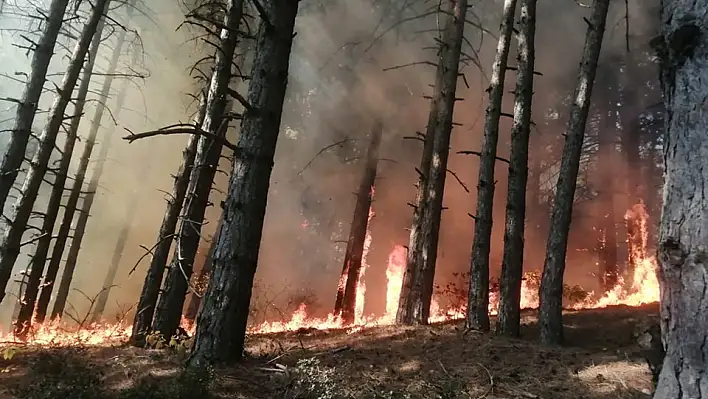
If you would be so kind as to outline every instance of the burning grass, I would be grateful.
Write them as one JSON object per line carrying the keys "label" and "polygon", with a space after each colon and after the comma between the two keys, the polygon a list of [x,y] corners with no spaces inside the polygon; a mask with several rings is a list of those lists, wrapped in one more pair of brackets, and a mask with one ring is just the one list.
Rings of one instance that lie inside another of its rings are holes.
{"label": "burning grass", "polygon": [[[568,312],[565,317],[568,348],[542,348],[533,342],[537,337],[534,312],[524,312],[523,339],[513,340],[464,331],[460,323],[452,322],[424,327],[404,327],[388,326],[365,329],[354,335],[342,330],[305,330],[250,336],[247,345],[248,358],[240,365],[187,375],[180,369],[186,354],[171,350],[145,350],[122,346],[90,346],[54,347],[24,346],[9,360],[0,360],[0,397],[35,398],[227,398],[479,398],[648,398],[651,387],[651,374],[641,358],[633,336],[634,326],[658,312],[656,304],[635,308],[626,306]],[[76,387],[78,393],[62,390],[68,387]]]}

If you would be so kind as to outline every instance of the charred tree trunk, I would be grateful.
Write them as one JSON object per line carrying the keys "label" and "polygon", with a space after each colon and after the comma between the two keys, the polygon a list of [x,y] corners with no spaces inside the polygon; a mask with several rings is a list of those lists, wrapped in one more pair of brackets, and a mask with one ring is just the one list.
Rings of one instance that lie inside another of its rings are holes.
{"label": "charred tree trunk", "polygon": [[708,272],[706,266],[706,244],[708,240],[708,203],[703,188],[708,178],[705,155],[708,150],[708,115],[702,105],[708,92],[708,43],[704,40],[708,32],[708,3],[666,0],[662,2],[661,33],[655,41],[660,62],[661,83],[667,116],[664,150],[665,162],[665,200],[661,219],[658,255],[660,266],[658,273],[661,287],[661,329],[666,355],[653,399],[685,399],[706,397],[708,390],[708,348],[705,343],[708,336]]}
{"label": "charred tree trunk", "polygon": [[[186,295],[188,291],[194,262],[201,238],[201,232],[206,209],[209,204],[209,196],[223,146],[222,141],[201,137],[195,160],[195,168],[192,174],[191,191],[187,197],[177,238],[175,251],[156,310],[153,328],[167,338],[173,335],[179,326]],[[238,40],[237,32],[243,15],[244,0],[229,0],[221,36],[208,96],[206,102],[206,113],[201,129],[224,139],[229,121],[225,116],[227,105],[227,97],[230,93],[229,84],[231,80],[234,55]]]}
{"label": "charred tree trunk", "polygon": [[[52,256],[43,281],[43,287],[37,302],[36,317],[40,322],[45,319],[55,282],[61,262],[61,257],[65,248],[69,230],[63,235],[61,227],[52,251]],[[76,231],[83,230],[78,228],[86,225],[90,211],[107,156],[110,145],[111,139],[115,131],[114,127],[107,131],[104,137],[88,187],[86,196],[82,204],[82,211],[78,218]],[[104,113],[109,89],[104,83],[101,93],[102,101],[98,103],[97,108],[91,123],[91,128],[88,137],[96,137]],[[127,95],[127,83],[125,83],[119,93],[116,104],[116,111],[112,117],[118,119]],[[133,54],[133,65],[137,62],[138,51]],[[62,245],[56,246],[61,239]]]}
{"label": "charred tree trunk", "polygon": [[[42,225],[42,237],[38,240],[31,264],[31,270],[21,303],[22,303],[15,326],[15,336],[24,336],[31,323],[39,290],[41,280],[45,267],[54,229],[65,189],[66,181],[77,137],[79,124],[86,100],[100,44],[100,33],[94,36],[88,55],[89,59],[84,68],[77,97],[75,101],[74,114],[67,135],[60,162]],[[109,73],[114,74],[120,52],[120,46],[116,48]],[[125,39],[125,31],[121,31],[119,38],[120,45]],[[100,25],[97,32],[101,31]]]}
{"label": "charred tree trunk", "polygon": [[[77,82],[95,33],[100,30],[103,12],[109,0],[97,0],[90,16],[74,49],[68,68],[62,80],[60,92],[55,98],[46,124],[39,138],[40,142],[39,149],[33,158],[22,188],[15,205],[11,224],[6,229],[0,242],[0,302],[4,299],[6,287],[22,245],[21,240],[32,212],[33,206],[46,173],[51,156],[56,144],[56,139],[65,117],[65,112]],[[79,120],[82,110],[83,101],[76,101],[76,107],[77,115],[73,115],[72,124]]]}
{"label": "charred tree trunk", "polygon": [[253,281],[256,272],[271,173],[273,165],[288,77],[289,61],[294,35],[295,20],[298,12],[298,2],[290,0],[270,0],[260,3],[264,6],[256,41],[256,52],[252,67],[248,96],[249,108],[245,112],[234,158],[227,196],[224,204],[221,229],[213,261],[211,278],[203,302],[203,307],[198,317],[194,350],[187,364],[191,367],[199,367],[205,363],[215,363],[240,359],[243,353]]}
{"label": "charred tree trunk", "polygon": [[19,170],[25,157],[26,149],[31,133],[32,127],[46,78],[47,73],[69,0],[53,0],[50,5],[41,36],[35,47],[30,66],[30,73],[21,99],[19,99],[11,136],[0,166],[0,210],[4,209],[9,194],[17,178]]}
{"label": "charred tree trunk", "polygon": [[[615,172],[610,166],[616,164],[615,136],[616,128],[616,114],[614,105],[617,100],[613,92],[617,87],[607,87],[602,89],[610,100],[605,104],[609,108],[602,113],[601,122],[602,126],[599,130],[598,160],[601,176],[601,185],[599,199],[601,205],[598,210],[600,219],[598,248],[600,285],[605,292],[611,291],[619,281],[618,248],[615,203],[615,196],[616,188],[614,183],[616,179]],[[613,79],[604,79],[605,84]]]}
{"label": "charred tree trunk", "polygon": [[409,253],[403,280],[396,320],[400,324],[428,324],[433,289],[442,205],[449,152],[449,146],[452,129],[455,99],[467,4],[467,0],[449,0],[447,7],[446,17],[447,21],[440,46],[434,91],[425,138],[425,145],[420,174],[420,178],[415,206],[414,223],[410,230]]}
{"label": "charred tree trunk", "polygon": [[[626,269],[624,273],[625,286],[631,287],[633,283],[632,278],[638,262],[642,260],[638,257],[645,249],[642,238],[646,231],[642,231],[645,220],[639,218],[645,216],[633,211],[636,206],[644,208],[642,192],[650,192],[649,187],[641,187],[646,185],[641,176],[642,162],[640,154],[640,131],[637,118],[630,124],[628,116],[623,115],[622,122],[621,142],[622,150],[627,169],[626,179],[627,196],[629,208],[624,216],[627,233],[627,250],[628,256]],[[625,94],[629,91],[625,82]]]}
{"label": "charred tree trunk", "polygon": [[485,331],[490,329],[489,312],[489,258],[491,243],[493,205],[495,180],[494,176],[497,151],[498,136],[507,64],[516,5],[516,0],[505,0],[504,5],[499,39],[489,89],[489,100],[486,111],[483,145],[481,154],[477,190],[477,210],[474,220],[475,224],[471,258],[466,323],[468,327]]}
{"label": "charred tree trunk", "polygon": [[570,114],[561,162],[559,177],[557,182],[543,272],[539,293],[540,298],[539,321],[541,332],[541,341],[545,344],[561,344],[563,339],[562,311],[563,283],[568,237],[583,141],[593,87],[608,14],[609,0],[595,0],[587,32],[574,99],[571,105]]}
{"label": "charred tree trunk", "polygon": [[529,143],[533,89],[533,82],[535,59],[535,42],[536,0],[521,0],[517,58],[517,78],[515,92],[514,123],[511,135],[511,147],[509,171],[502,271],[500,282],[500,299],[497,332],[503,335],[518,336],[520,332],[520,307],[523,267],[524,241],[528,171]]}
{"label": "charred tree trunk", "polygon": [[380,121],[376,121],[371,134],[370,142],[367,152],[366,164],[358,192],[345,255],[343,271],[340,280],[334,312],[335,315],[340,315],[345,324],[352,324],[355,320],[355,312],[357,296],[357,286],[359,282],[362,265],[365,242],[368,228],[371,204],[372,204],[374,186],[377,174],[378,160],[378,154],[382,132],[382,126]]}
{"label": "charred tree trunk", "polygon": [[[158,240],[153,252],[153,256],[144,283],[133,324],[130,342],[137,346],[144,346],[145,338],[151,328],[154,312],[163,278],[165,268],[174,237],[176,227],[188,187],[199,139],[197,135],[191,135],[183,154],[183,161],[174,180],[173,190],[167,202],[167,208],[158,235]],[[200,112],[199,122],[203,119],[203,111]]]}

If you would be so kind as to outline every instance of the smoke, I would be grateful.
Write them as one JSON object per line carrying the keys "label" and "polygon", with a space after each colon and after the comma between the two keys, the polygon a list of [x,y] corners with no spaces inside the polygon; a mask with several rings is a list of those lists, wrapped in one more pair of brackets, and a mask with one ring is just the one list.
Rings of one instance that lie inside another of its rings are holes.
{"label": "smoke", "polygon": [[[366,311],[383,311],[386,260],[394,245],[407,245],[413,209],[405,204],[415,197],[416,168],[423,145],[417,140],[403,139],[425,129],[435,68],[421,61],[435,61],[435,39],[439,22],[435,15],[415,18],[431,10],[426,2],[379,1],[331,2],[324,6],[303,0],[291,62],[288,92],[272,178],[256,287],[277,307],[293,296],[311,291],[327,312],[333,303],[357,188],[369,132],[375,118],[383,120],[384,132],[374,205],[373,240],[366,279],[369,298]],[[155,242],[165,207],[164,192],[171,190],[171,174],[177,170],[186,137],[155,137],[130,144],[118,137],[130,131],[144,131],[187,120],[195,109],[189,94],[197,93],[198,87],[188,73],[190,66],[210,49],[187,30],[174,30],[183,20],[184,11],[171,0],[149,1],[150,13],[133,17],[125,26],[138,32],[143,55],[137,69],[151,72],[143,81],[116,80],[109,106],[114,106],[118,91],[125,87],[127,99],[115,125],[105,116],[101,134],[116,129],[92,212],[69,299],[79,314],[87,311],[89,300],[102,286],[121,228],[129,224],[129,235],[105,315],[110,317],[137,302],[150,255],[138,265],[138,261]],[[457,151],[481,149],[487,81],[493,59],[501,8],[501,1],[476,2],[468,13],[465,51],[468,57],[458,89],[455,119],[449,168],[458,178],[447,176],[436,281],[444,284],[455,273],[468,271],[474,221],[467,214],[475,212],[478,158],[467,155],[457,155]],[[536,77],[533,120],[537,123],[531,156],[540,158],[545,166],[558,161],[546,158],[545,143],[559,142],[566,121],[563,99],[572,93],[586,28],[583,18],[590,10],[570,1],[539,2],[536,70],[544,75]],[[497,275],[500,269],[506,193],[507,164],[497,163],[491,275]],[[203,234],[202,257],[207,253],[209,238],[215,230],[230,168],[228,160],[223,160],[216,182]],[[623,3],[613,4],[603,54],[622,54],[625,46]],[[541,269],[545,247],[545,231],[533,229],[526,234],[526,269]],[[632,2],[629,15],[630,32],[644,41],[656,16],[648,16],[645,3]],[[595,269],[595,255],[587,251],[568,264],[568,276],[579,281]],[[510,119],[502,120],[499,156],[508,157]],[[11,46],[16,37],[2,37],[2,53],[23,60]],[[136,194],[140,201],[134,217],[128,221],[126,206]],[[27,61],[18,65],[3,63],[3,71],[29,68]],[[104,70],[110,49],[104,46],[98,68]],[[507,93],[514,89],[514,73],[507,73]],[[550,125],[543,121],[554,110],[560,118]],[[129,71],[130,55],[122,56],[122,72]],[[511,112],[514,96],[508,95],[503,110]],[[2,15],[0,21],[19,25],[14,16]],[[18,97],[22,87],[15,83],[7,89]],[[587,244],[573,234],[572,248]],[[97,77],[91,88],[99,87],[103,78]],[[94,104],[88,104],[86,113],[91,116]],[[491,35],[471,25],[483,26]],[[85,135],[88,120],[80,127]],[[543,208],[529,211],[543,214]]]}

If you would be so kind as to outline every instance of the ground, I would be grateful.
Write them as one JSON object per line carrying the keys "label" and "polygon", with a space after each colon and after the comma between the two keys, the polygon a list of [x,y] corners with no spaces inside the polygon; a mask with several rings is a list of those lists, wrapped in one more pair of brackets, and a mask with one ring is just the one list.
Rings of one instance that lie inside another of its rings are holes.
{"label": "ground", "polygon": [[567,346],[563,348],[540,347],[536,342],[536,321],[533,312],[525,313],[522,339],[512,340],[474,332],[465,332],[460,322],[410,328],[378,327],[356,332],[311,330],[250,337],[247,347],[248,359],[237,366],[211,370],[196,374],[180,372],[180,365],[186,355],[181,350],[143,350],[126,346],[45,348],[15,347],[19,349],[10,360],[0,358],[0,398],[125,398],[322,398],[593,398],[649,398],[652,385],[650,372],[635,343],[634,333],[637,324],[657,315],[658,308],[655,304],[638,308],[624,307],[568,312],[565,317]]}

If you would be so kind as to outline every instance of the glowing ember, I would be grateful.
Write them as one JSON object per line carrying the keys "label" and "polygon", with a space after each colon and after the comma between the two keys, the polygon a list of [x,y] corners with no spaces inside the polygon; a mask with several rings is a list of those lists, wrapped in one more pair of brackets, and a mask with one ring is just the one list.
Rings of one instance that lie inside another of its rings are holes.
{"label": "glowing ember", "polygon": [[[386,310],[384,315],[378,317],[363,315],[363,309],[366,290],[364,280],[366,270],[369,266],[366,259],[371,243],[371,233],[367,232],[362,265],[357,291],[355,324],[345,326],[341,319],[331,314],[324,318],[313,318],[308,316],[306,304],[301,304],[288,320],[268,322],[249,328],[250,333],[268,333],[309,329],[335,329],[346,328],[351,332],[358,331],[365,327],[393,324],[395,320],[406,260],[406,249],[399,245],[394,246],[389,256],[386,271],[387,284],[386,293]],[[659,285],[656,273],[657,264],[655,258],[646,256],[647,228],[647,214],[642,204],[638,204],[627,212],[626,218],[633,218],[638,231],[629,239],[636,240],[630,247],[634,251],[629,259],[635,259],[630,282],[626,283],[622,278],[615,287],[600,298],[596,298],[592,293],[583,301],[572,305],[572,309],[599,308],[615,305],[637,306],[659,301]],[[54,344],[65,345],[77,343],[90,344],[99,344],[127,339],[131,330],[130,326],[102,324],[93,324],[85,328],[69,330],[60,326],[58,322],[51,322],[43,325],[35,326],[30,337],[31,344]],[[538,298],[539,272],[526,273],[526,278],[522,283],[521,308],[538,308]],[[443,309],[439,304],[439,298],[434,298],[431,304],[430,322],[440,322],[464,317],[465,307]],[[489,314],[496,315],[498,303],[497,293],[491,292],[490,298]],[[194,334],[194,326],[184,319],[182,325],[188,333]],[[12,334],[4,335],[0,333],[0,342],[14,340]],[[369,211],[369,221],[374,215],[373,210]]]}

